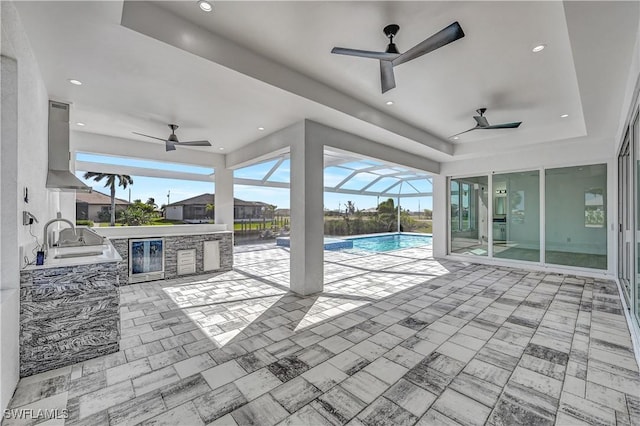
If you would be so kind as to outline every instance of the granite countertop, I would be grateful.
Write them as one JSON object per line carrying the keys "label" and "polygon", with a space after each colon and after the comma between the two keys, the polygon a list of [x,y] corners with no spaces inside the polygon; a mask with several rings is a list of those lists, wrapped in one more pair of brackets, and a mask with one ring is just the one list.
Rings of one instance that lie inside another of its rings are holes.
{"label": "granite countertop", "polygon": [[232,233],[225,224],[197,224],[189,225],[186,224],[182,225],[156,226],[129,226],[115,227],[93,228],[92,230],[104,237],[112,239],[131,238],[139,238],[162,237],[177,236],[196,235],[211,234]]}
{"label": "granite countertop", "polygon": [[[44,264],[39,266],[34,264],[26,266],[23,270],[34,270],[46,268],[53,268],[66,267],[91,264],[113,262],[120,262],[122,258],[115,249],[109,240],[105,239],[105,243],[101,245],[74,247],[66,247],[60,248],[54,247],[49,249]],[[58,256],[68,256],[69,254],[82,253],[87,253],[86,256],[55,258]],[[97,253],[101,251],[101,254],[96,254],[90,255],[90,253]]]}

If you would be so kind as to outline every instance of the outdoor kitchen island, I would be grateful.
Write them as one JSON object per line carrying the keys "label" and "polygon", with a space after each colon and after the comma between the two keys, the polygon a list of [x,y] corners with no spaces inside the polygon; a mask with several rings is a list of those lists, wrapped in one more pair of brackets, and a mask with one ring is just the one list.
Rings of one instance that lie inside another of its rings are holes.
{"label": "outdoor kitchen island", "polygon": [[122,258],[118,265],[120,285],[146,281],[150,281],[204,273],[230,271],[233,266],[233,232],[227,230],[227,225],[213,224],[198,224],[196,225],[136,226],[94,228],[95,232],[109,239]]}
{"label": "outdoor kitchen island", "polygon": [[105,240],[102,245],[86,247],[51,248],[43,265],[29,265],[22,270],[20,276],[20,376],[24,377],[69,365],[118,351],[120,336],[119,296],[117,267],[121,258],[109,242]]}

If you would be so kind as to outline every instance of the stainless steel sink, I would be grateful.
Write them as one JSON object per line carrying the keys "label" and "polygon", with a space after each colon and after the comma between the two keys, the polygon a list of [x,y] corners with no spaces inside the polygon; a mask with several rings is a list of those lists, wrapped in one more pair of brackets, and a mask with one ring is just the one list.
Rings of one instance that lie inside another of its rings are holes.
{"label": "stainless steel sink", "polygon": [[104,245],[104,238],[93,231],[86,227],[75,227],[75,234],[73,229],[69,228],[61,229],[58,240],[56,244],[57,247],[73,247],[96,246]]}
{"label": "stainless steel sink", "polygon": [[95,256],[102,255],[104,251],[95,251],[70,252],[58,254],[54,256],[54,259],[75,258],[80,257]]}

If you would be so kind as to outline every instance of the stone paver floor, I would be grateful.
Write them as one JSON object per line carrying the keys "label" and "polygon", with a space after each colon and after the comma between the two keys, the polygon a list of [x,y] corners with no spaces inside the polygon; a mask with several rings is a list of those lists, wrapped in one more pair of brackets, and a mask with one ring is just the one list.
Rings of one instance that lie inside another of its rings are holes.
{"label": "stone paver floor", "polygon": [[[368,255],[346,252],[325,252],[325,292],[304,298],[289,292],[289,256],[285,248],[243,247],[236,250],[234,271],[214,276],[200,276],[132,285],[121,288],[121,350],[113,354],[22,379],[11,402],[11,408],[67,410],[66,425],[136,424],[165,425],[275,425],[382,425],[581,424],[640,425],[640,379],[616,285],[611,281],[455,262],[434,260],[428,247]],[[34,423],[5,419],[4,425]]]}

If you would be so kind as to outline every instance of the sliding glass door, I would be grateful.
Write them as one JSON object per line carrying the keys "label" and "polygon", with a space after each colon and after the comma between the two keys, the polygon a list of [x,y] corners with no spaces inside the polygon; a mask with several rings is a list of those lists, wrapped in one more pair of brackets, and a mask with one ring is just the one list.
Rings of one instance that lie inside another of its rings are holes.
{"label": "sliding glass door", "polygon": [[636,109],[635,114],[628,127],[618,157],[618,276],[628,308],[632,317],[640,326],[640,189],[640,113]]}
{"label": "sliding glass door", "polygon": [[632,299],[633,265],[633,237],[632,232],[633,226],[631,222],[633,218],[633,198],[632,187],[633,165],[630,153],[631,146],[630,141],[631,134],[627,133],[618,158],[618,255],[618,278],[622,286],[624,295],[628,304]]}
{"label": "sliding glass door", "polygon": [[488,176],[450,179],[450,253],[468,254],[479,256],[487,256],[488,252]]}
{"label": "sliding glass door", "polygon": [[493,175],[493,216],[492,220],[493,240],[493,255],[498,258],[539,262],[540,258],[540,183],[539,170],[531,171]]}
{"label": "sliding glass door", "polygon": [[638,205],[640,200],[640,112],[636,111],[635,118],[632,122],[629,131],[633,140],[635,155],[635,163],[636,163],[634,184],[636,193],[634,206],[636,214],[635,219],[636,225],[634,234],[637,249],[634,258],[635,273],[639,275],[635,275],[635,285],[631,292],[632,303],[629,304],[632,308],[636,321],[640,324],[640,209]]}
{"label": "sliding glass door", "polygon": [[573,266],[607,270],[607,218],[606,212],[607,168],[606,164],[547,169],[545,175],[545,262],[551,264]]}
{"label": "sliding glass door", "polygon": [[[461,254],[573,267],[608,270],[607,191],[607,164],[595,164],[558,168],[553,168],[450,179],[450,240],[449,253]],[[626,266],[625,273],[629,276],[630,266]],[[544,192],[540,186],[544,181]],[[624,250],[630,251],[628,244]]]}

